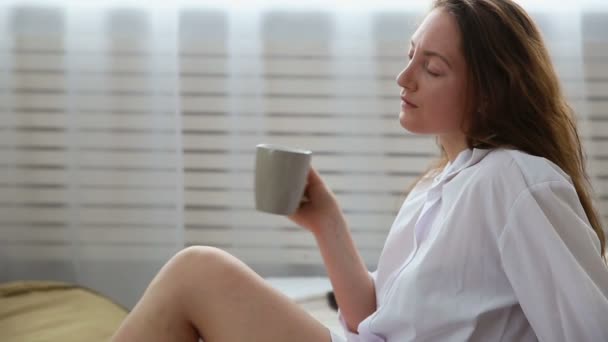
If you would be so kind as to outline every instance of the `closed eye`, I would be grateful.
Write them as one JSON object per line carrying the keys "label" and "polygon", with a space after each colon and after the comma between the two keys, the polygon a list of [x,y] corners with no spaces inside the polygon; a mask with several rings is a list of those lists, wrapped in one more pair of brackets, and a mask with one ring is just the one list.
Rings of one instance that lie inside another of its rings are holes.
{"label": "closed eye", "polygon": [[427,68],[428,69],[426,69],[429,74],[434,77],[439,77],[440,75],[440,74],[432,72],[432,71]]}

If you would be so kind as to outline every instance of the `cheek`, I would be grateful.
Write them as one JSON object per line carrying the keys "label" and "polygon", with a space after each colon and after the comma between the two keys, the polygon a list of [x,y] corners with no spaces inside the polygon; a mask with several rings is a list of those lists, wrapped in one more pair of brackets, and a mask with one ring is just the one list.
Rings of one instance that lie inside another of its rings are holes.
{"label": "cheek", "polygon": [[422,134],[440,134],[460,132],[465,109],[466,99],[466,85],[457,79],[451,79],[437,80],[427,79],[419,83],[419,91],[417,99],[423,104],[419,109],[415,109],[408,112],[401,111],[399,118],[401,126],[410,132]]}
{"label": "cheek", "polygon": [[434,88],[430,88],[428,93],[425,96],[425,103],[424,112],[427,117],[432,120],[435,126],[434,128],[440,132],[446,132],[460,129],[463,117],[465,111],[466,95],[464,90],[464,86],[455,82],[448,82]]}

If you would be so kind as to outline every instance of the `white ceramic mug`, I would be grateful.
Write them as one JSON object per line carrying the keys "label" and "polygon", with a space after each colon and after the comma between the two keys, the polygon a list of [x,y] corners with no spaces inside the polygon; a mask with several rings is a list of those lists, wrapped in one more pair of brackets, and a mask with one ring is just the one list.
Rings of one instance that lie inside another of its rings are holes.
{"label": "white ceramic mug", "polygon": [[304,193],[311,162],[312,155],[312,151],[269,144],[257,144],[256,149],[255,172],[254,192],[255,194],[255,208],[260,211],[282,215],[291,215],[297,210],[304,197]]}

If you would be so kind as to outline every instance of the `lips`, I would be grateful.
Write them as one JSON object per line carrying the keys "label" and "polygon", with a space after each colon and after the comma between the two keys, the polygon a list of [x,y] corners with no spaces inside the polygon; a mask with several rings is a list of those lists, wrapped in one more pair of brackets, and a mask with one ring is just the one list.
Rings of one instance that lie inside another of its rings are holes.
{"label": "lips", "polygon": [[418,106],[409,100],[404,96],[402,96],[401,99],[404,102],[401,104],[412,108],[418,108]]}

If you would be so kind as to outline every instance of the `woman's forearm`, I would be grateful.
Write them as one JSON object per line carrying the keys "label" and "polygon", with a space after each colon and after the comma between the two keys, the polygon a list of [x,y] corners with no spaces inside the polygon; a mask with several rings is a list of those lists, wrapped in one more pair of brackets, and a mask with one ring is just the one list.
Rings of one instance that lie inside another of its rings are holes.
{"label": "woman's forearm", "polygon": [[318,230],[315,237],[325,264],[342,315],[351,331],[355,332],[360,322],[376,310],[376,302],[374,284],[361,257],[356,248],[344,217],[342,216],[332,222],[328,222],[325,226]]}

